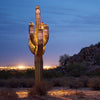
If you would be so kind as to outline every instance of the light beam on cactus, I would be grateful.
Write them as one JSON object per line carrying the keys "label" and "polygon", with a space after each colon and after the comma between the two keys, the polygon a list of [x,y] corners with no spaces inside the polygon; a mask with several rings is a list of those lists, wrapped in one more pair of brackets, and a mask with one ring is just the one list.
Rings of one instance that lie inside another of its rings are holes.
{"label": "light beam on cactus", "polygon": [[30,51],[34,54],[35,58],[35,62],[34,60],[35,66],[35,82],[37,85],[40,81],[41,83],[43,78],[42,72],[43,74],[43,55],[45,51],[46,45],[48,41],[49,37],[49,29],[48,25],[47,25],[42,22],[41,24],[41,22],[40,7],[38,6],[36,6],[36,21],[35,30],[34,28],[34,24],[31,22],[29,25],[29,45]]}

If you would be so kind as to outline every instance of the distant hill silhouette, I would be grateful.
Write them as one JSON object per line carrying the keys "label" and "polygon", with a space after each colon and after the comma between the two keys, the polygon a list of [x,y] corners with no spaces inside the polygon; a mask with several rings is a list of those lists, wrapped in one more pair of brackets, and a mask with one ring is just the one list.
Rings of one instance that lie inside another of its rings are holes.
{"label": "distant hill silhouette", "polygon": [[98,44],[92,45],[88,47],[82,48],[80,52],[79,53],[74,55],[71,57],[70,56],[70,61],[73,62],[81,62],[86,63],[90,65],[100,65],[100,64],[97,60],[97,56],[99,56],[100,52],[100,41]]}
{"label": "distant hill silhouette", "polygon": [[[65,61],[64,60],[64,65],[61,66],[63,66],[68,64],[69,63],[81,63],[89,68],[89,71],[93,71],[99,69],[100,69],[100,42],[94,45],[90,45],[89,47],[82,48],[79,53],[69,57],[67,56],[69,55],[65,56],[65,55],[61,57],[63,58],[64,58]],[[59,63],[61,60],[61,59],[60,57]],[[61,63],[63,64],[63,60]],[[63,57],[67,57],[65,58]]]}
{"label": "distant hill silhouette", "polygon": [[80,52],[78,54],[74,55],[71,57],[70,56],[69,62],[76,63],[76,62],[80,62],[89,67],[90,69],[90,71],[92,71],[96,69],[100,69],[100,42],[94,45],[90,45],[89,47],[82,48]]}

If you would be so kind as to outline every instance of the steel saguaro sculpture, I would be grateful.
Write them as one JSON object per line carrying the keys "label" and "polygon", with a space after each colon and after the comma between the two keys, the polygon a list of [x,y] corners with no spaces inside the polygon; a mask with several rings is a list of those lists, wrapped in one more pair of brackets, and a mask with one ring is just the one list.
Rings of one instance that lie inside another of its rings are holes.
{"label": "steel saguaro sculpture", "polygon": [[49,37],[49,29],[48,25],[47,25],[42,22],[41,24],[41,22],[40,7],[38,6],[36,6],[36,21],[35,30],[34,28],[34,24],[31,22],[29,25],[29,46],[30,50],[35,56],[35,62],[34,60],[35,66],[35,84],[39,84],[37,83],[42,82],[42,78],[43,74],[42,76],[43,70],[43,55],[45,51],[46,45],[48,41]]}

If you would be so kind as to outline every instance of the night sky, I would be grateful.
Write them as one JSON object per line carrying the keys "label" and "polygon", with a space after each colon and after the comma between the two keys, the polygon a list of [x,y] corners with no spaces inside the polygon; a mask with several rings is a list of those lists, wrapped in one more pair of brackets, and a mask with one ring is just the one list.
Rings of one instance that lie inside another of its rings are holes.
{"label": "night sky", "polygon": [[77,54],[81,49],[81,48],[100,42],[100,0],[1,0],[0,3],[0,65],[4,66],[5,65],[20,65],[18,64],[25,65],[33,65],[34,63],[34,57],[32,53],[30,51],[28,45],[28,26],[31,21],[35,24],[35,9],[36,5],[39,5],[41,10],[41,21],[49,25],[49,40],[46,46],[46,50],[44,56],[44,65],[49,65],[53,66],[59,64],[59,56],[66,54],[70,55]]}

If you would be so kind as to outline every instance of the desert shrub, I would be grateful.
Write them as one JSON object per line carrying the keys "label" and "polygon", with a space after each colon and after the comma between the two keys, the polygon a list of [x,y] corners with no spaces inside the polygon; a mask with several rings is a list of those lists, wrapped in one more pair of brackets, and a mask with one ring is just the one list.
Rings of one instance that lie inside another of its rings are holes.
{"label": "desert shrub", "polygon": [[63,76],[62,72],[57,71],[53,69],[49,70],[44,70],[43,73],[43,77],[48,79],[51,78],[62,77]]}
{"label": "desert shrub", "polygon": [[88,68],[80,63],[71,64],[70,62],[70,64],[66,66],[67,74],[71,76],[78,77],[82,75],[86,72],[87,69]]}
{"label": "desert shrub", "polygon": [[55,75],[55,71],[53,70],[44,70],[43,73],[43,77],[46,78],[53,78]]}
{"label": "desert shrub", "polygon": [[97,71],[89,72],[88,71],[87,76],[100,76],[100,70],[95,70]]}
{"label": "desert shrub", "polygon": [[84,82],[89,80],[87,80],[83,79],[74,77],[62,77],[60,78],[55,78],[51,79],[50,84],[51,82],[52,86],[57,87],[64,87],[75,88],[75,89],[79,88],[84,87],[84,83],[85,84],[87,85],[88,84]]}
{"label": "desert shrub", "polygon": [[88,82],[89,78],[90,77],[85,76],[81,76],[80,78],[79,76],[79,81],[83,83],[83,87],[87,87]]}
{"label": "desert shrub", "polygon": [[20,87],[24,87],[31,88],[34,84],[34,80],[32,79],[23,79],[25,80],[21,80],[20,83]]}
{"label": "desert shrub", "polygon": [[15,88],[19,87],[20,83],[19,85],[19,81],[20,80],[16,79],[12,78],[14,79],[9,79],[7,82],[6,87],[11,88]]}
{"label": "desert shrub", "polygon": [[18,79],[24,76],[24,73],[20,71],[16,71],[13,75],[13,77],[18,78]]}
{"label": "desert shrub", "polygon": [[88,83],[88,87],[89,87],[95,90],[100,90],[100,77],[93,77],[95,78],[91,78]]}
{"label": "desert shrub", "polygon": [[39,83],[34,85],[32,89],[29,90],[29,92],[28,97],[33,98],[36,96],[41,96],[46,95],[48,90],[50,89],[50,85],[48,84],[46,83],[48,82],[41,82]]}
{"label": "desert shrub", "polygon": [[6,88],[0,91],[0,100],[18,100],[18,94],[17,96],[16,92],[9,88]]}
{"label": "desert shrub", "polygon": [[88,82],[89,78],[90,77],[84,76],[80,77],[76,78],[78,77],[66,77],[54,78],[50,80],[50,84],[52,84],[52,86],[57,87],[63,87],[76,88],[87,87]]}
{"label": "desert shrub", "polygon": [[69,87],[72,88],[78,89],[79,88],[83,87],[83,82],[82,82],[78,79],[73,79],[75,80],[71,80],[69,84]]}
{"label": "desert shrub", "polygon": [[6,79],[11,78],[11,75],[10,71],[7,71],[4,70],[0,71],[0,79]]}
{"label": "desert shrub", "polygon": [[77,78],[71,77],[66,77],[65,81],[65,85],[66,87],[70,87],[71,82],[75,79]]}
{"label": "desert shrub", "polygon": [[34,79],[19,79],[15,78],[17,79],[11,78],[13,79],[1,80],[0,81],[0,86],[3,87],[13,88],[24,87],[29,88],[33,86],[34,84]]}
{"label": "desert shrub", "polygon": [[67,81],[66,78],[53,78],[50,83],[53,85],[51,86],[57,87],[66,86]]}
{"label": "desert shrub", "polygon": [[54,87],[61,87],[62,85],[61,81],[57,80],[59,79],[56,79],[52,80],[51,84],[52,83]]}
{"label": "desert shrub", "polygon": [[31,69],[26,69],[28,70],[17,71],[19,70],[4,70],[0,71],[0,79],[5,79],[16,78],[20,79],[18,78],[24,78],[22,77],[26,78],[30,77],[34,78],[35,76],[35,71]]}
{"label": "desert shrub", "polygon": [[27,69],[24,74],[25,74],[25,76],[34,78],[35,76],[35,70],[31,69]]}
{"label": "desert shrub", "polygon": [[6,86],[6,84],[5,80],[0,80],[0,87],[2,87]]}

